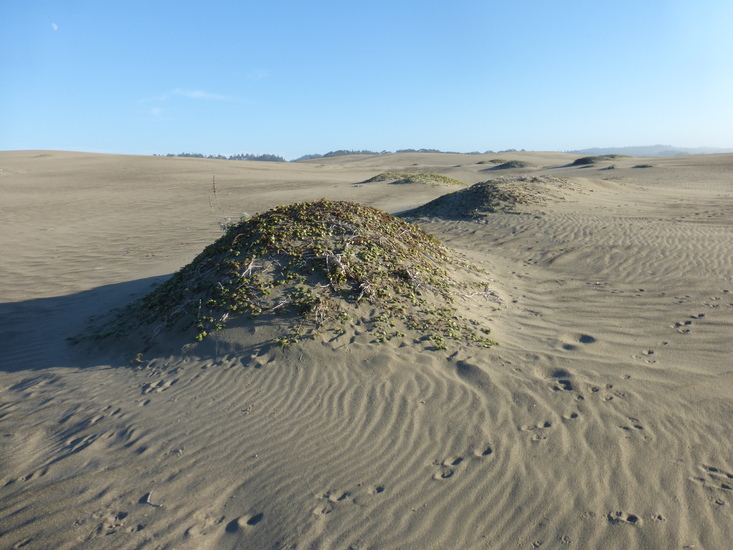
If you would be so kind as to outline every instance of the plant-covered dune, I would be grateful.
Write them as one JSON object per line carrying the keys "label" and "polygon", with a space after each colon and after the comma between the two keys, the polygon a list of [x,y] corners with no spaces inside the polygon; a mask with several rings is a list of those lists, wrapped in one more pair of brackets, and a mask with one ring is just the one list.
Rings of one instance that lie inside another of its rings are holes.
{"label": "plant-covered dune", "polygon": [[150,294],[130,306],[116,322],[106,327],[105,333],[125,333],[132,329],[178,325],[184,328],[195,327],[197,340],[225,326],[230,319],[240,316],[285,324],[277,341],[284,345],[306,338],[314,338],[325,331],[343,332],[345,326],[356,323],[372,333],[379,342],[414,331],[431,340],[437,348],[444,348],[447,340],[457,340],[491,346],[487,329],[457,314],[453,305],[455,289],[471,285],[473,292],[486,290],[485,278],[479,270],[459,261],[435,239],[419,228],[380,210],[355,203],[321,200],[278,207],[236,224],[191,262]]}
{"label": "plant-covered dune", "polygon": [[389,172],[384,172],[366,180],[362,183],[369,183],[387,181],[393,184],[413,184],[411,183],[451,186],[466,186],[466,184],[458,180],[438,174],[430,173],[419,173]]}
{"label": "plant-covered dune", "polygon": [[572,187],[566,179],[547,176],[524,176],[522,177],[502,177],[475,184],[468,188],[444,195],[420,207],[401,214],[406,219],[429,217],[437,217],[449,219],[474,219],[484,215],[499,212],[516,212],[520,205],[543,204],[550,200],[562,200],[564,190]]}
{"label": "plant-covered dune", "polygon": [[504,161],[506,162],[497,163],[497,165],[491,168],[485,170],[502,170],[517,169],[530,168],[536,166],[532,163],[527,161],[517,160]]}
{"label": "plant-covered dune", "polygon": [[614,154],[605,154],[607,155],[588,156],[579,158],[575,160],[572,164],[574,166],[583,166],[592,165],[600,162],[613,160],[621,158],[628,158],[628,155]]}

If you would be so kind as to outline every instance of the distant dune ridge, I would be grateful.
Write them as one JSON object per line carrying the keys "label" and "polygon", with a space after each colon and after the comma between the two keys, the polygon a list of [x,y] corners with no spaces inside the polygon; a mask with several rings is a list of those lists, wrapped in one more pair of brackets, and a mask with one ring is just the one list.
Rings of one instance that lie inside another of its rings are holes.
{"label": "distant dune ridge", "polygon": [[[732,376],[733,278],[733,156],[622,157],[575,165],[582,157],[629,153],[596,150],[577,154],[517,151],[471,155],[413,151],[374,155],[338,155],[294,163],[32,151],[0,151],[0,342],[0,548],[342,549],[549,548],[728,548],[733,537]],[[453,186],[366,180],[382,174],[434,174],[467,184]],[[106,326],[102,339],[72,339]],[[511,162],[506,171],[484,171]]]}
{"label": "distant dune ridge", "polygon": [[595,155],[622,154],[631,156],[670,157],[678,156],[699,155],[733,153],[733,149],[727,148],[701,147],[691,148],[681,147],[677,147],[670,145],[654,145],[650,146],[637,146],[596,148],[568,151],[570,153],[584,155]]}

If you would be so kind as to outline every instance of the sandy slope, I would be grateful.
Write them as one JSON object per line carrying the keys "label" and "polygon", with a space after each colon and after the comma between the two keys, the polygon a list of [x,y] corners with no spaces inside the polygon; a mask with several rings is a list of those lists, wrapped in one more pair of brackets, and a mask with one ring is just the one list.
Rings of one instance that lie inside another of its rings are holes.
{"label": "sandy slope", "polygon": [[[479,156],[412,154],[321,159],[297,165],[38,152],[0,152],[0,487],[0,548],[726,548],[733,537],[732,389],[733,248],[733,155],[670,159],[620,159],[588,167],[569,166],[576,156],[553,153],[513,153]],[[64,339],[83,330],[88,318],[128,302],[186,263],[221,233],[216,222],[283,203],[321,198],[356,200],[394,212],[420,205],[451,190],[441,187],[358,183],[386,170],[438,172],[469,184],[504,175],[537,174],[568,179],[561,190],[536,189],[549,200],[473,220],[425,218],[423,228],[489,271],[493,293],[466,302],[467,312],[487,319],[500,346],[488,350],[457,346],[441,352],[408,337],[380,344],[354,326],[344,334],[285,348],[262,346],[265,330],[237,323],[198,346],[188,346],[172,333],[139,358],[134,345],[69,346]],[[498,157],[532,162],[532,168],[498,171],[477,162]],[[221,211],[211,196],[215,173]]]}

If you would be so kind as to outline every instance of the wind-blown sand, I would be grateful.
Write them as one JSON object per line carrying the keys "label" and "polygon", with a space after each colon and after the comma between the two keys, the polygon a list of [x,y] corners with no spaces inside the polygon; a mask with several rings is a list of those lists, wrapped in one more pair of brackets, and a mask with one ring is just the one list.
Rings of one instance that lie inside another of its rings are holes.
{"label": "wind-blown sand", "polygon": [[[733,155],[654,159],[625,158],[572,167],[577,155],[521,152],[496,155],[404,154],[342,157],[287,164],[27,151],[0,154],[0,548],[380,549],[517,548],[728,548],[733,537],[733,338]],[[483,318],[499,345],[488,349],[452,343],[443,351],[408,336],[380,343],[357,326],[340,335],[281,347],[261,345],[266,331],[237,322],[195,346],[178,333],[166,333],[146,352],[128,340],[71,344],[66,340],[83,332],[91,320],[146,294],[222,234],[218,223],[287,203],[320,199],[355,201],[395,213],[420,206],[457,189],[438,185],[361,183],[382,172],[432,172],[470,184],[503,178],[498,187],[520,189],[525,202],[468,217],[474,202],[454,200],[446,207],[422,210],[421,227],[486,271],[491,290],[464,303],[465,313]],[[523,168],[497,170],[486,160],[531,162]]]}

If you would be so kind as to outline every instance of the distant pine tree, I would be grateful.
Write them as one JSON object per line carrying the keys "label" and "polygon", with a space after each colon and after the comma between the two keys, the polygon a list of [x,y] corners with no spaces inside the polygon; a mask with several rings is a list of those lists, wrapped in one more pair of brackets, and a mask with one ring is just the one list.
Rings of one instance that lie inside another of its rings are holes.
{"label": "distant pine tree", "polygon": [[247,154],[242,153],[228,157],[229,160],[259,161],[272,162],[287,162],[284,158],[280,156],[272,154],[266,154],[256,155],[247,153]]}

